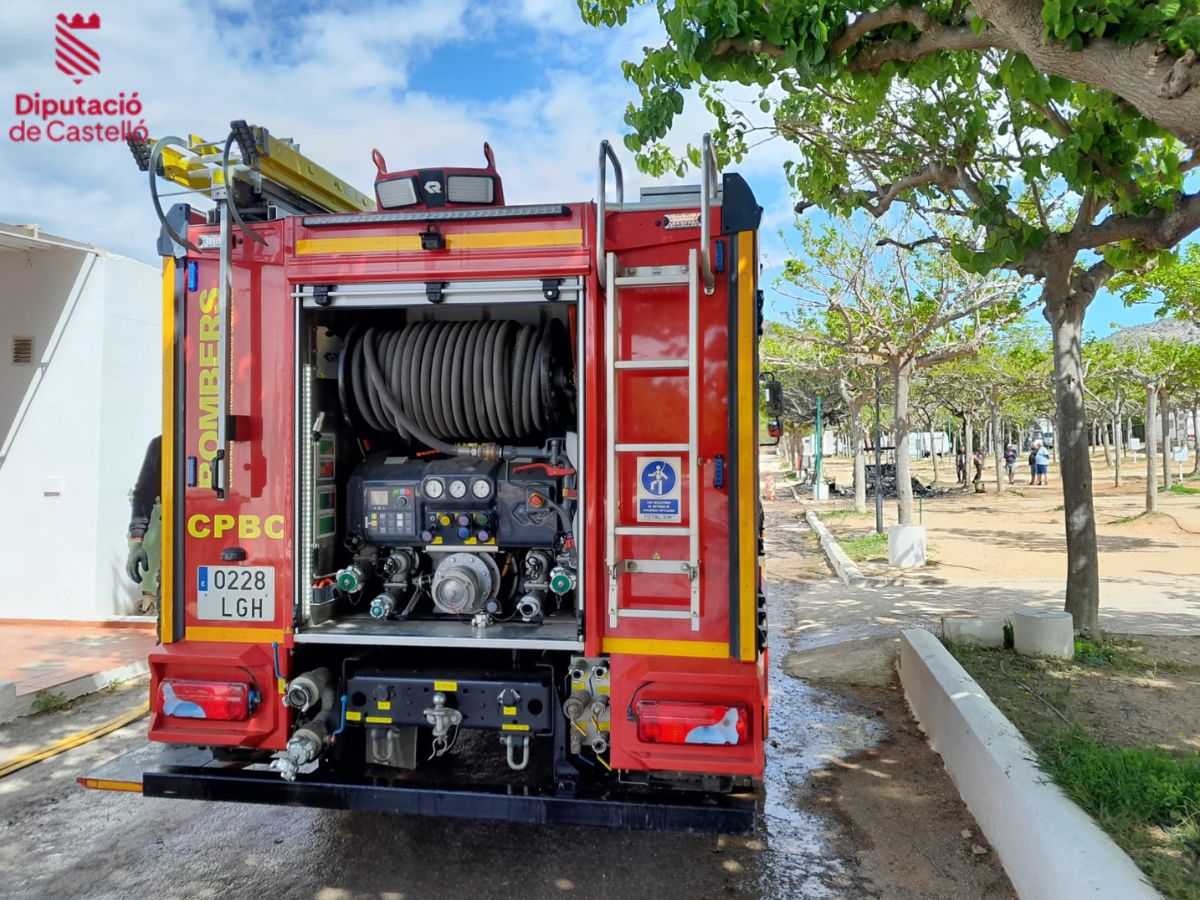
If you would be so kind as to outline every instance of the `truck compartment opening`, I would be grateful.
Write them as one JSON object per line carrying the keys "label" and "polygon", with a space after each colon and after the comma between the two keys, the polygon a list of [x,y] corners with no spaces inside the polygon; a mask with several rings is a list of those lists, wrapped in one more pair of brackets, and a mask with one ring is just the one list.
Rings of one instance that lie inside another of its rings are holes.
{"label": "truck compartment opening", "polygon": [[365,308],[363,290],[352,308],[338,308],[339,291],[326,308],[301,294],[298,356],[302,413],[297,419],[300,471],[297,595],[302,598],[296,642],[522,647],[551,645],[560,649],[582,649],[582,612],[576,603],[579,565],[575,536],[579,504],[577,394],[572,328],[575,302],[547,301],[540,291],[512,301],[515,285],[497,285],[496,295],[511,302],[495,305],[485,286],[465,282],[455,287],[480,289],[473,302],[443,305],[378,288]]}

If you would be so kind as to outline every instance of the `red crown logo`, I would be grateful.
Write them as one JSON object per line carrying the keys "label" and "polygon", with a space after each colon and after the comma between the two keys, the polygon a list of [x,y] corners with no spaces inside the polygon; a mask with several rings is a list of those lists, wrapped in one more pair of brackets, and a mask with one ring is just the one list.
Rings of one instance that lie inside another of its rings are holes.
{"label": "red crown logo", "polygon": [[100,18],[98,14],[94,13],[86,19],[82,15],[77,13],[72,17],[69,20],[64,12],[57,15],[58,20],[72,29],[98,29],[100,26]]}
{"label": "red crown logo", "polygon": [[56,16],[55,35],[56,68],[71,77],[76,84],[80,84],[83,78],[100,73],[100,54],[75,32],[100,29],[100,14],[94,13],[85,18],[80,12],[69,17],[64,12]]}

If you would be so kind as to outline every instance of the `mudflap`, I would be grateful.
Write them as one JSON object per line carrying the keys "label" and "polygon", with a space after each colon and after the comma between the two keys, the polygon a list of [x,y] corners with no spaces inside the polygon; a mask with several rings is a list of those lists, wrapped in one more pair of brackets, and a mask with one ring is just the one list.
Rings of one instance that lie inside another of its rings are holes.
{"label": "mudflap", "polygon": [[407,782],[401,778],[385,779],[318,771],[289,783],[265,766],[216,761],[207,749],[148,743],[77,779],[85,788],[134,792],[150,797],[287,805],[420,816],[657,831],[708,833],[746,833],[752,830],[759,799],[753,794],[716,795],[687,792],[608,791],[602,796],[562,796],[549,789],[495,787],[454,788]]}

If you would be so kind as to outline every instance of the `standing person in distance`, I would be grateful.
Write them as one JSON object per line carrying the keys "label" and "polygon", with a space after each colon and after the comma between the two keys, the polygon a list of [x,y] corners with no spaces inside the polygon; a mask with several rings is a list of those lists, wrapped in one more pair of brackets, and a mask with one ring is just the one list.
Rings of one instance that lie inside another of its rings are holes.
{"label": "standing person in distance", "polygon": [[1050,455],[1048,450],[1044,445],[1042,441],[1037,442],[1036,461],[1036,483],[1042,486],[1046,486],[1049,466]]}
{"label": "standing person in distance", "polygon": [[1008,443],[1005,448],[1004,453],[1004,461],[1009,485],[1014,484],[1015,478],[1016,463],[1018,455],[1018,449],[1016,445],[1012,443]]}

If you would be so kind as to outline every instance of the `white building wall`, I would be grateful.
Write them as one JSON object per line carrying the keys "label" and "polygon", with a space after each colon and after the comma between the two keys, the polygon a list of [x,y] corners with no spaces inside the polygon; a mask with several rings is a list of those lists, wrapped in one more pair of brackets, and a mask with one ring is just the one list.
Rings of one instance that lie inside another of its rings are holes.
{"label": "white building wall", "polygon": [[[0,461],[0,566],[4,571],[26,573],[19,590],[0,592],[0,618],[91,619],[133,613],[140,590],[124,577],[125,533],[129,515],[128,493],[135,480],[148,441],[160,430],[160,281],[154,268],[125,258],[72,250],[0,253],[0,334],[19,333],[29,322],[17,308],[34,303],[54,322],[49,339],[34,348],[39,364],[26,380],[16,421],[0,420],[8,439],[7,452]],[[27,276],[12,281],[14,270]]]}

